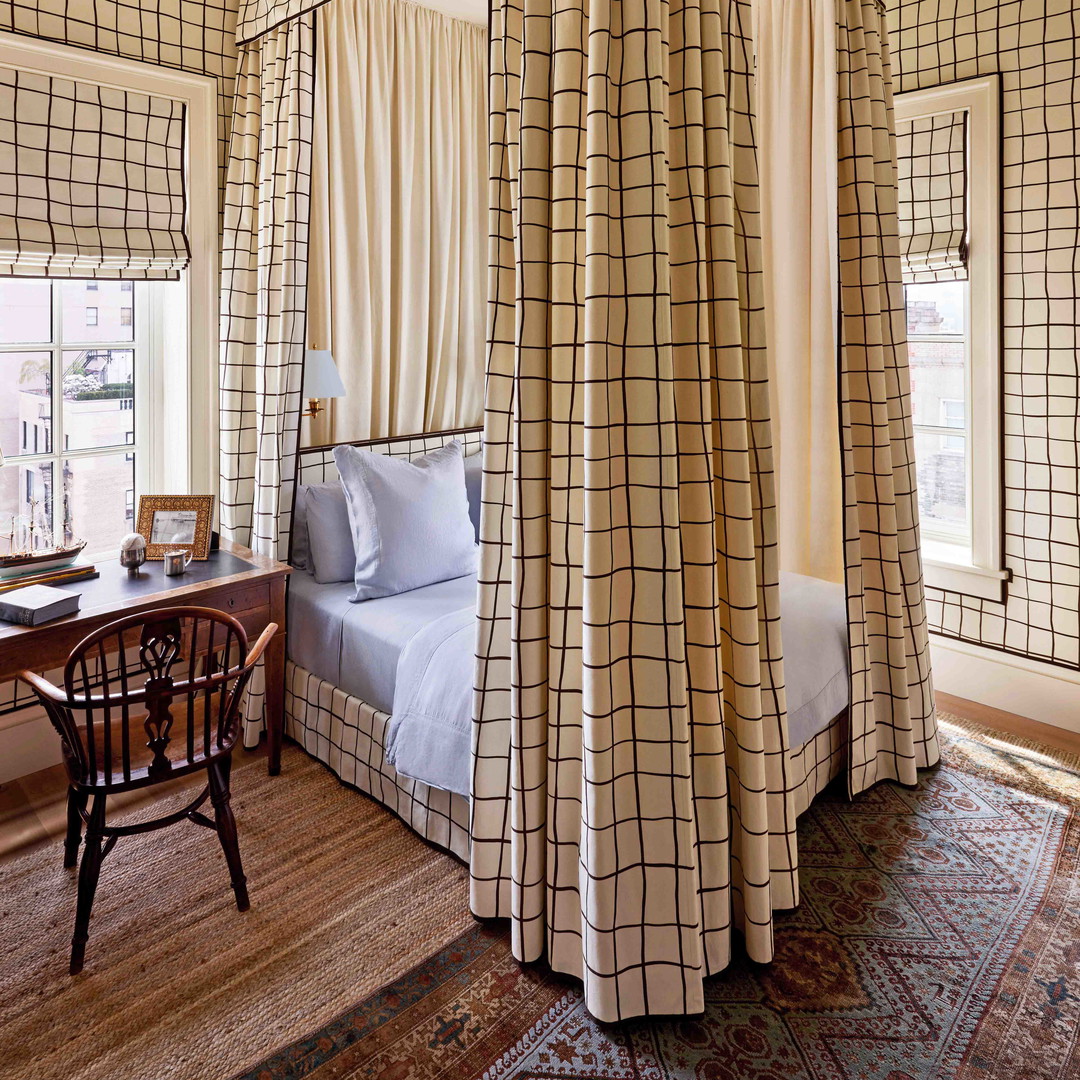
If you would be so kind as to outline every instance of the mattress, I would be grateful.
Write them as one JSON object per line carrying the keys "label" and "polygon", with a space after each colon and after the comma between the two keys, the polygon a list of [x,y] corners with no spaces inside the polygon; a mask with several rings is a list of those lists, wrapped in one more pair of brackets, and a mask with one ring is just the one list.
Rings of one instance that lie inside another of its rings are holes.
{"label": "mattress", "polygon": [[384,712],[392,711],[398,659],[407,642],[424,626],[450,612],[475,605],[476,579],[472,575],[430,585],[397,595],[353,603],[349,599],[355,589],[351,581],[319,585],[310,574],[298,571],[291,575],[287,617],[287,645],[290,659],[311,673]]}

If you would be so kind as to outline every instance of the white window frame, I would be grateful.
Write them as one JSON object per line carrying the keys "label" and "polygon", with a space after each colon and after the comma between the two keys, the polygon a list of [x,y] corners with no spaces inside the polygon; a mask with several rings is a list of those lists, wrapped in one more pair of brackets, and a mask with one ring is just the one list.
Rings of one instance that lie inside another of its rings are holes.
{"label": "white window frame", "polygon": [[966,376],[967,430],[971,441],[967,482],[970,511],[971,546],[923,537],[924,578],[927,585],[1000,602],[1010,575],[1004,566],[1002,539],[1000,265],[1001,228],[1000,205],[1000,103],[999,76],[993,75],[894,96],[895,119],[912,120],[945,112],[964,111],[968,112],[969,156],[968,164],[969,270]]}
{"label": "white window frame", "polygon": [[[214,79],[5,32],[0,32],[0,65],[183,101],[188,109],[185,134],[188,229],[192,264],[171,287],[184,291],[184,304],[150,303],[149,294],[161,291],[135,288],[136,334],[159,362],[150,366],[145,406],[137,412],[137,493],[218,493],[218,410],[219,296],[217,88]],[[186,321],[175,317],[176,311],[186,312]]]}
{"label": "white window frame", "polygon": [[[135,483],[137,491],[147,491],[151,483],[149,461],[152,444],[148,436],[152,410],[148,381],[141,373],[135,371],[133,404],[137,427],[129,441],[108,446],[68,449],[62,375],[65,365],[64,354],[81,348],[133,352],[136,357],[149,355],[148,330],[153,318],[153,304],[146,281],[137,283],[132,295],[140,313],[131,340],[96,341],[70,334],[65,338],[63,332],[63,305],[56,295],[63,279],[38,279],[41,285],[50,289],[51,322],[49,342],[6,343],[0,347],[0,353],[29,353],[47,356],[51,374],[50,424],[52,449],[47,452],[43,445],[23,447],[21,435],[18,450],[8,450],[7,465],[28,467],[46,462],[52,463],[54,492],[61,491],[63,461],[115,457],[120,453],[135,454]],[[52,536],[59,538],[64,534],[63,498],[53,498]]]}

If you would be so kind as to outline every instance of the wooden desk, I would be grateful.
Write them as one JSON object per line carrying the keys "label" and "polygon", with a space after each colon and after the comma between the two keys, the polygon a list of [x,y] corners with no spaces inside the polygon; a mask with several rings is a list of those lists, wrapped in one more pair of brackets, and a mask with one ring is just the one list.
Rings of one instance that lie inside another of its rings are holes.
{"label": "wooden desk", "polygon": [[0,621],[0,683],[9,681],[22,669],[45,671],[62,667],[76,644],[93,631],[124,615],[182,605],[210,607],[231,614],[241,622],[251,641],[272,621],[281,627],[265,653],[266,685],[265,705],[270,775],[279,773],[284,719],[285,656],[285,588],[291,567],[223,540],[221,550],[213,552],[205,562],[192,561],[184,575],[165,577],[162,561],[145,562],[139,575],[131,578],[115,557],[103,556],[90,559],[100,571],[100,577],[55,587],[82,594],[80,612],[32,628]]}

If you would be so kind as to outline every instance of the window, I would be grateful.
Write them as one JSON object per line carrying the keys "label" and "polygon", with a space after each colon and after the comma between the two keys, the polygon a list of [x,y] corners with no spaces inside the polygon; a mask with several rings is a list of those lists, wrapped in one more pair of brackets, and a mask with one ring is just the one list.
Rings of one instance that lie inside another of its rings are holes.
{"label": "window", "polygon": [[[896,96],[897,123],[951,114],[963,117],[966,143],[966,179],[963,187],[966,212],[966,280],[933,280],[925,264],[905,263],[905,286],[913,419],[925,577],[929,585],[993,600],[1002,600],[1008,575],[1003,567],[1001,533],[999,266],[1000,240],[998,138],[999,95],[997,75]],[[928,160],[940,167],[941,159],[927,158],[925,146],[912,150],[910,175],[933,185],[939,174],[924,175]],[[900,152],[919,144],[898,142]],[[915,154],[923,155],[916,167]]]}
{"label": "window", "polygon": [[183,101],[186,107],[185,158],[191,263],[179,282],[11,278],[0,280],[0,535],[14,518],[24,529],[32,519],[36,537],[86,538],[90,556],[115,551],[120,537],[130,530],[141,492],[214,492],[217,472],[216,365],[209,360],[217,351],[217,92],[212,80],[0,31],[0,64],[92,83],[97,82]]}
{"label": "window", "polygon": [[[144,384],[153,359],[148,338],[136,339],[121,317],[119,281],[95,282],[101,301],[91,325],[93,341],[79,324],[86,281],[6,280],[0,282],[0,385],[0,447],[5,427],[14,420],[23,426],[21,453],[14,457],[9,450],[0,478],[0,532],[7,533],[9,520],[16,519],[16,530],[33,522],[37,545],[85,539],[91,552],[114,547],[129,510],[128,494],[136,488],[136,471],[146,445],[135,429],[136,409],[148,407]],[[146,282],[131,294],[136,305],[153,303],[171,283]],[[18,503],[11,495],[21,487],[26,495]],[[44,309],[50,313],[47,323],[36,317]],[[26,480],[20,486],[16,477],[21,471]],[[53,453],[53,444],[64,448]]]}

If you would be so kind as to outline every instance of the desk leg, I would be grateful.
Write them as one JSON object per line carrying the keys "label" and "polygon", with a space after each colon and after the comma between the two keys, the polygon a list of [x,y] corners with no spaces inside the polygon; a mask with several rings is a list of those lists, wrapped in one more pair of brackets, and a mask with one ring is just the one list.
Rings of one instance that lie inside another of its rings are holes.
{"label": "desk leg", "polygon": [[271,621],[278,623],[279,630],[267,647],[265,655],[266,681],[265,717],[266,721],[269,757],[268,762],[268,773],[272,776],[279,775],[284,722],[285,660],[285,581],[283,577],[273,581],[271,599]]}

